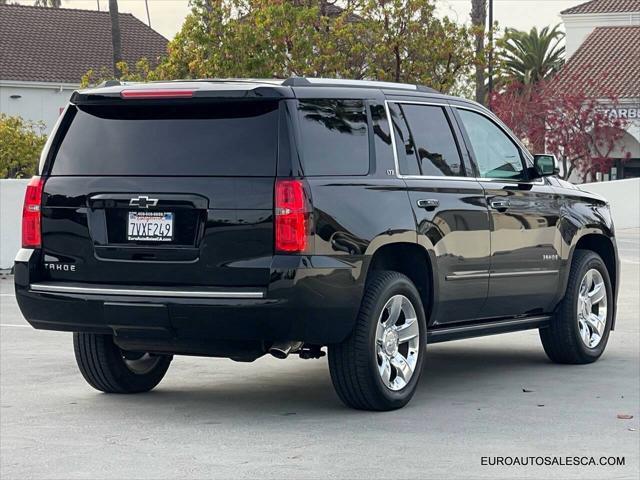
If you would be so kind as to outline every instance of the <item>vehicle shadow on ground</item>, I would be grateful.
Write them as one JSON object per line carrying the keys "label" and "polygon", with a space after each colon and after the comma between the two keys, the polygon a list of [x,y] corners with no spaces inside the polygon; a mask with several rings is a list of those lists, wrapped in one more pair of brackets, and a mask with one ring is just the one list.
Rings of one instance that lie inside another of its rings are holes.
{"label": "vehicle shadow on ground", "polygon": [[511,377],[524,377],[541,369],[547,369],[554,366],[547,358],[542,348],[536,349],[518,350],[510,346],[499,347],[493,346],[487,346],[468,348],[462,344],[458,345],[445,345],[432,346],[428,348],[425,365],[419,388],[432,390],[436,389],[446,391],[453,385],[469,382],[474,384],[488,381],[494,382]]}
{"label": "vehicle shadow on ground", "polygon": [[[343,406],[332,387],[326,360],[300,363],[293,359],[277,364],[265,374],[264,368],[253,372],[248,368],[239,368],[238,376],[221,378],[209,365],[200,366],[188,375],[198,381],[181,382],[173,380],[160,385],[157,389],[147,394],[133,396],[97,395],[93,400],[98,406],[134,409],[137,415],[156,416],[166,409],[173,413],[164,418],[170,422],[176,410],[180,411],[179,422],[186,416],[195,419],[209,418],[215,411],[215,416],[225,418],[248,414],[264,419],[298,415],[333,418],[337,414],[351,415],[356,414],[367,415],[367,412],[355,412]],[[518,351],[511,348],[479,347],[449,346],[431,347],[417,394],[407,408],[438,408],[437,403],[449,404],[460,399],[460,390],[473,391],[474,400],[490,404],[502,395],[494,389],[486,388],[486,384],[513,384],[512,388],[519,388],[526,379],[541,374],[541,370],[554,368],[541,350]],[[568,383],[573,374],[568,370],[564,372],[556,370],[554,374],[566,375]]]}

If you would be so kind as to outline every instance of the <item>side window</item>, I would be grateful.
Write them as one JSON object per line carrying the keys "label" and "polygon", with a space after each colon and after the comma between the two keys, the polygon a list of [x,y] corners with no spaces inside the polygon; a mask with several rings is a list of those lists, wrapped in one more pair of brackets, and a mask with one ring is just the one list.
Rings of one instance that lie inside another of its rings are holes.
{"label": "side window", "polygon": [[514,143],[496,124],[481,114],[460,108],[458,111],[470,140],[478,168],[480,177],[487,178],[523,179],[525,176],[519,148]]}
{"label": "side window", "polygon": [[303,166],[305,175],[312,176],[330,175],[334,176],[345,175],[366,175],[369,170],[369,141],[366,108],[363,100],[339,99],[305,99],[299,101],[298,107],[302,147]]}
{"label": "side window", "polygon": [[413,104],[394,104],[395,115],[399,121],[394,120],[394,126],[399,125],[397,131],[400,138],[398,145],[400,157],[404,157],[400,163],[400,172],[405,175],[440,176],[464,176],[464,170],[461,158],[447,115],[442,107],[436,106]]}
{"label": "side window", "polygon": [[391,116],[397,151],[399,173],[403,175],[420,175],[413,141],[404,114],[399,104],[390,103],[389,108]]}
{"label": "side window", "polygon": [[385,165],[390,166],[394,164],[392,140],[386,112],[384,105],[378,104],[371,104],[370,108],[372,120],[372,127],[374,139],[374,146],[378,165]]}

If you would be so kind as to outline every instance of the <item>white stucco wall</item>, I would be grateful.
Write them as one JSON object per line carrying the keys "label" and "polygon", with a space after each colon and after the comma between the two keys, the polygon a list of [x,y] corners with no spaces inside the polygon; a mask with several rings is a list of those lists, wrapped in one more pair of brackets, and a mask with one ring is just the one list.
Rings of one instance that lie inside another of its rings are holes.
{"label": "white stucco wall", "polygon": [[603,196],[610,202],[614,222],[616,229],[629,228],[636,228],[640,227],[640,178],[634,178],[614,181],[593,183],[587,183],[580,185],[580,189],[599,194]]}
{"label": "white stucco wall", "polygon": [[634,12],[630,13],[587,14],[582,14],[560,15],[565,26],[566,34],[566,59],[570,58],[575,52],[585,39],[596,27],[607,26],[619,26],[636,25],[640,24],[640,12]]}
{"label": "white stucco wall", "polygon": [[29,179],[0,179],[0,269],[8,269],[12,267],[15,256],[21,244],[21,227],[22,209],[26,187]]}
{"label": "white stucco wall", "polygon": [[49,134],[60,113],[60,109],[66,105],[73,91],[77,89],[80,85],[60,84],[46,84],[30,82],[12,82],[0,80],[0,112],[14,116],[21,116],[24,120],[43,121],[46,127],[44,133]]}

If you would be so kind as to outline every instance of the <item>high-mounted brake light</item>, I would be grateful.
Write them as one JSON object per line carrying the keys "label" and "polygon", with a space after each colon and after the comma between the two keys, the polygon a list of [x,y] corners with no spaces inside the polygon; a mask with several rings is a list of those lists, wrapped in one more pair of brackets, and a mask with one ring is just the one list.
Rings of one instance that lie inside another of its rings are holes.
{"label": "high-mounted brake light", "polygon": [[129,89],[127,90],[122,90],[120,93],[121,98],[126,99],[147,99],[170,98],[189,98],[193,97],[195,90],[179,89]]}
{"label": "high-mounted brake light", "polygon": [[27,186],[23,208],[22,223],[22,248],[41,248],[41,206],[44,183],[44,179],[38,176],[33,176]]}
{"label": "high-mounted brake light", "polygon": [[307,247],[309,212],[308,204],[306,200],[303,182],[299,180],[277,180],[275,186],[275,247],[276,251],[292,253],[305,251]]}

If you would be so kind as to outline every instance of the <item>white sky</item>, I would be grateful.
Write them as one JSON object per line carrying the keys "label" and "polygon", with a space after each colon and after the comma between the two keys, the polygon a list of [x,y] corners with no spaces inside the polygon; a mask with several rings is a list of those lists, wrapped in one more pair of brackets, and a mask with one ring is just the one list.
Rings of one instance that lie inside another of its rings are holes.
{"label": "white sky", "polygon": [[[559,12],[569,7],[582,3],[587,0],[494,0],[494,17],[499,23],[502,28],[507,26],[522,30],[528,30],[534,26],[539,28],[549,25],[554,25],[561,22]],[[170,40],[180,28],[185,16],[189,13],[188,0],[148,0],[152,27]],[[436,0],[439,11],[442,15],[446,15],[460,22],[468,22],[471,5],[471,0]],[[119,11],[125,13],[131,13],[146,23],[147,19],[144,0],[118,0]],[[108,0],[63,0],[62,5],[65,8],[97,9],[99,3],[102,10],[108,10]],[[33,4],[33,0],[17,0],[23,4]]]}

